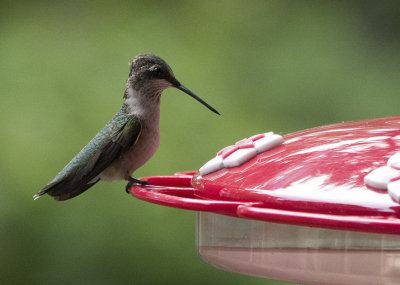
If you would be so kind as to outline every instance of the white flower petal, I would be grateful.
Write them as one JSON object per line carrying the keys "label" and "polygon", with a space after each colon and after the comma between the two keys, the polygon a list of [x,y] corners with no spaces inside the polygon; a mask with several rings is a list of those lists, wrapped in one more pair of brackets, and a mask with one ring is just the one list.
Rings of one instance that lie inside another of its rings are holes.
{"label": "white flower petal", "polygon": [[205,175],[219,170],[223,168],[222,157],[223,156],[219,156],[215,157],[202,166],[199,170],[200,175]]}
{"label": "white flower petal", "polygon": [[228,168],[235,167],[240,165],[249,160],[255,156],[256,156],[257,152],[254,148],[242,148],[244,149],[239,149],[233,153],[223,160],[223,165]]}
{"label": "white flower petal", "polygon": [[387,189],[387,186],[391,179],[396,177],[396,176],[400,175],[400,172],[388,167],[384,166],[374,170],[368,174],[364,177],[364,181],[368,186],[379,189]]}
{"label": "white flower petal", "polygon": [[266,133],[264,138],[259,139],[254,142],[255,148],[256,149],[258,153],[264,152],[277,146],[283,143],[284,141],[283,137],[279,135],[270,133]]}
{"label": "white flower petal", "polygon": [[388,192],[390,196],[394,201],[399,202],[400,202],[400,180],[395,180],[397,181],[390,182],[388,185]]}

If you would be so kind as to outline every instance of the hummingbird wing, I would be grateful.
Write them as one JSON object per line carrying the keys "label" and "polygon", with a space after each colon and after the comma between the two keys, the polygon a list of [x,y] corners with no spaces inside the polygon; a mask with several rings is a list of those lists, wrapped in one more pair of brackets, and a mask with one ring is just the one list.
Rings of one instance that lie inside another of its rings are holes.
{"label": "hummingbird wing", "polygon": [[57,200],[67,200],[80,194],[91,187],[101,179],[97,176],[109,166],[133,145],[137,140],[140,135],[141,129],[141,125],[139,120],[136,116],[127,114],[125,108],[122,108],[104,128],[75,156],[53,180],[47,185],[34,197],[37,198],[46,193],[52,196]]}

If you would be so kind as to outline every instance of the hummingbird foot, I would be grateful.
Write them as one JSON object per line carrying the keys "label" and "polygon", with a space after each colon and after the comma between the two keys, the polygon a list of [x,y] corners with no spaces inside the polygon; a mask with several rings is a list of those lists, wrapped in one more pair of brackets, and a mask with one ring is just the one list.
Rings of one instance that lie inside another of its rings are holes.
{"label": "hummingbird foot", "polygon": [[143,181],[132,177],[128,177],[129,181],[127,184],[125,189],[128,194],[130,193],[130,187],[134,185],[149,185],[149,182],[147,181]]}

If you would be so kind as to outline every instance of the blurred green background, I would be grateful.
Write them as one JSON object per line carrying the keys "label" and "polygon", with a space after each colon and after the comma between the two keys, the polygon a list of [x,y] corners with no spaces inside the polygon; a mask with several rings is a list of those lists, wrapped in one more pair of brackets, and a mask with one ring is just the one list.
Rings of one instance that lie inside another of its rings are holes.
{"label": "blurred green background", "polygon": [[178,171],[197,169],[223,147],[245,137],[271,130],[282,134],[330,123],[394,115],[399,115],[400,63],[400,5],[397,1],[101,1],[0,1],[0,128],[1,132],[0,169],[0,284],[7,284],[244,284],[287,284],[283,282],[240,275],[216,269],[200,260],[195,251],[195,213],[151,204],[136,199],[124,193],[125,182],[100,183],[84,194],[67,202],[57,202],[46,196],[34,202],[31,197],[53,178],[58,172],[108,121],[121,106],[129,62],[138,53],[151,52],[163,57],[171,66],[180,81],[223,114],[216,116],[199,103],[178,90],[169,89],[163,93],[161,120],[161,145],[155,156],[143,167],[135,173],[135,177],[170,174]]}

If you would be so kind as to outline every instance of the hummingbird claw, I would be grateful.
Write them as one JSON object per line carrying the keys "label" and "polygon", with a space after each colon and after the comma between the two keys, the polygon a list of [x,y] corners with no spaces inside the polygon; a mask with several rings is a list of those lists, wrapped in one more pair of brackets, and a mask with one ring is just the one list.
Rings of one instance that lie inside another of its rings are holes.
{"label": "hummingbird claw", "polygon": [[147,181],[143,181],[132,177],[130,177],[125,189],[128,194],[130,193],[130,190],[131,186],[136,185],[147,185],[151,184]]}

